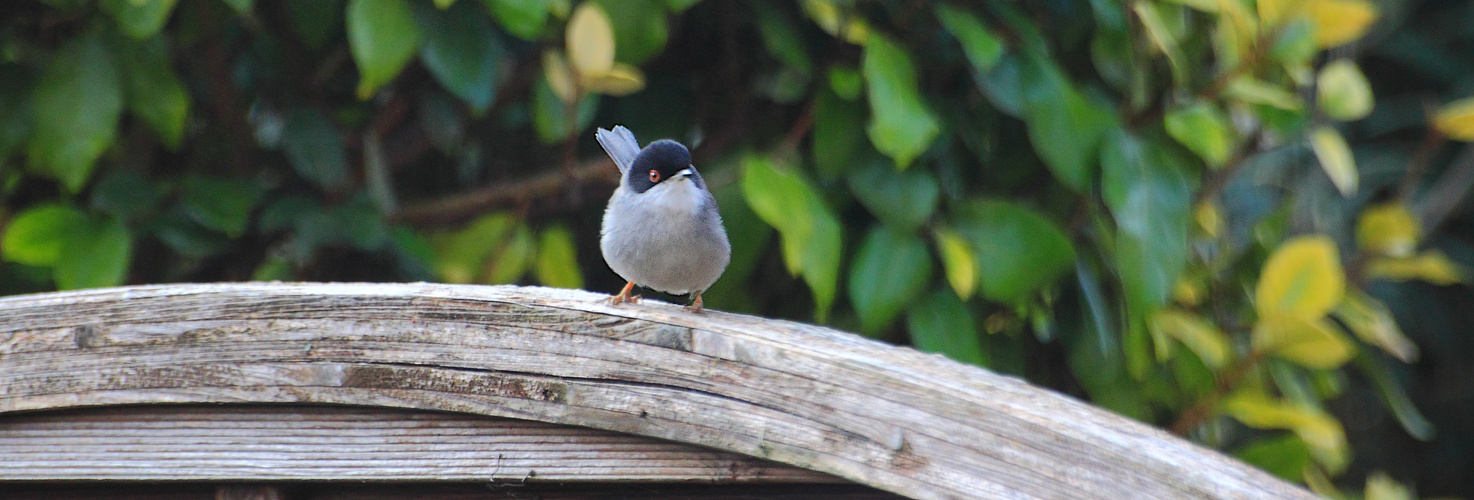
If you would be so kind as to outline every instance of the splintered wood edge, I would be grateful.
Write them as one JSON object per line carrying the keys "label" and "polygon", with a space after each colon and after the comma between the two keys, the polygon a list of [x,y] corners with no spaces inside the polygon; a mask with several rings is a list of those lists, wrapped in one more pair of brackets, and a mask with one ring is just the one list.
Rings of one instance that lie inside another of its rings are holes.
{"label": "splintered wood edge", "polygon": [[138,286],[0,298],[0,413],[86,406],[151,403],[315,403],[451,411],[587,427],[693,444],[797,466],[915,498],[1314,498],[1309,492],[1235,460],[1140,423],[986,370],[818,326],[711,311],[697,315],[657,301],[610,307],[595,293],[562,289],[424,284],[319,284],[247,283]]}

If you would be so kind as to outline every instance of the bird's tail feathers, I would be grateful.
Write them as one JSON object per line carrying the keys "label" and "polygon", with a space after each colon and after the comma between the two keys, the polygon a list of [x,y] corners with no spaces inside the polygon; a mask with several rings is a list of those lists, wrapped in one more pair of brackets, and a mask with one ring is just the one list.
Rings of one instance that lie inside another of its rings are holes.
{"label": "bird's tail feathers", "polygon": [[614,162],[622,174],[626,172],[632,164],[641,149],[635,137],[631,131],[622,125],[617,125],[611,130],[600,128],[596,131],[596,139]]}

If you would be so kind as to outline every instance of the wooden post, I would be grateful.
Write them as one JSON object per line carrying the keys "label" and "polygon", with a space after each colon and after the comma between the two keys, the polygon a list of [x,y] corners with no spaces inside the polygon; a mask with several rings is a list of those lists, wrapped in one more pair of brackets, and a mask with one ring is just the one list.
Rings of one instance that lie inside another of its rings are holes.
{"label": "wooden post", "polygon": [[686,443],[817,471],[914,498],[1314,498],[1310,493],[1252,467],[1140,423],[987,370],[817,326],[712,311],[698,316],[659,301],[610,307],[590,292],[541,288],[403,284],[305,284],[251,283],[140,286],[0,298],[0,413],[108,405],[183,403],[325,404],[446,411],[570,425]]}

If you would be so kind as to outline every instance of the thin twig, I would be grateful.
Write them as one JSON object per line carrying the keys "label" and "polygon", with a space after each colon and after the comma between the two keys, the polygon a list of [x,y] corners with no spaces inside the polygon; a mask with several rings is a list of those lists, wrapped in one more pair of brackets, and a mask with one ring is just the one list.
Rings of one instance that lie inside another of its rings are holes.
{"label": "thin twig", "polygon": [[395,217],[395,221],[416,224],[436,224],[457,220],[492,208],[516,205],[536,198],[556,195],[575,186],[594,183],[612,185],[618,182],[617,170],[609,159],[601,158],[568,170],[559,169],[518,181],[491,185],[480,189],[455,196],[417,205],[407,207]]}

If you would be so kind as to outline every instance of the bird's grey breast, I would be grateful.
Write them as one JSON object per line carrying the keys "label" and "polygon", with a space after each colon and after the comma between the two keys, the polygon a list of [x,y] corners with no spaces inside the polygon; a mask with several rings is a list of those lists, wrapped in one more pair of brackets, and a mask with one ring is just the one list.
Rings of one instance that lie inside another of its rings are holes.
{"label": "bird's grey breast", "polygon": [[641,194],[632,193],[625,189],[618,189],[608,204],[601,233],[601,250],[612,269],[623,278],[641,285],[670,293],[681,294],[707,289],[718,279],[730,260],[730,245],[714,200],[710,193],[691,182],[673,182],[658,192],[654,189]]}

